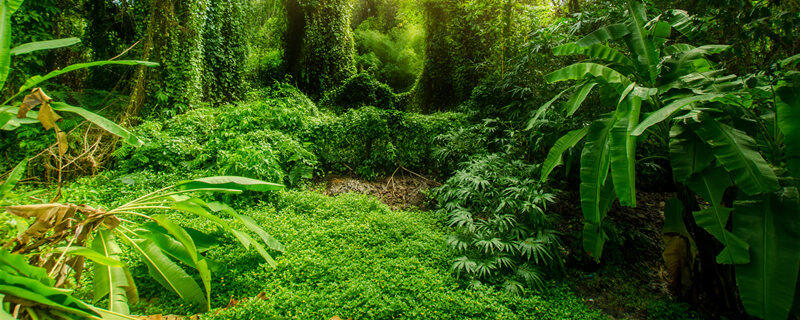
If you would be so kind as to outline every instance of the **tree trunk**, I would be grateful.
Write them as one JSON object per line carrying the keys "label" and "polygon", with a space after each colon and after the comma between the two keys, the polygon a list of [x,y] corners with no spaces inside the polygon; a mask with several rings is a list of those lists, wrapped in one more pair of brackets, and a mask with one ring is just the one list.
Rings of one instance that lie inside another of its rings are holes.
{"label": "tree trunk", "polygon": [[202,95],[202,32],[207,5],[205,0],[153,0],[147,30],[147,35],[144,45],[142,59],[160,63],[159,67],[150,69],[140,66],[136,73],[130,100],[126,113],[126,121],[141,114],[163,113],[172,114],[184,111],[198,102]]}

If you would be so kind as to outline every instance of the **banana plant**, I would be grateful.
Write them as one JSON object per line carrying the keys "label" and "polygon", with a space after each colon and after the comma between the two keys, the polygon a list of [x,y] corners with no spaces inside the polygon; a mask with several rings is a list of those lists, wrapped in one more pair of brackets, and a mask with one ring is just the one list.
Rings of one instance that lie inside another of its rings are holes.
{"label": "banana plant", "polygon": [[[675,181],[685,185],[705,201],[700,210],[692,213],[695,223],[722,243],[724,249],[716,255],[716,263],[736,265],[736,278],[745,310],[752,315],[769,319],[787,319],[794,300],[800,249],[796,246],[798,231],[785,209],[792,207],[796,197],[800,119],[796,72],[789,72],[777,83],[747,85],[738,77],[716,69],[709,57],[726,49],[724,45],[695,46],[671,41],[673,30],[688,39],[694,35],[691,19],[686,12],[675,10],[648,19],[643,3],[629,1],[626,21],[600,28],[577,41],[554,48],[553,54],[583,56],[587,59],[552,72],[546,76],[548,82],[572,81],[576,83],[539,108],[531,118],[532,123],[547,112],[559,111],[572,116],[592,90],[603,88],[612,97],[604,99],[606,105],[615,109],[586,127],[568,133],[556,142],[544,162],[541,179],[545,180],[561,161],[562,153],[584,141],[581,154],[580,179],[581,208],[584,215],[583,245],[585,250],[599,262],[606,238],[603,221],[611,203],[618,199],[622,206],[636,206],[636,142],[643,135],[669,134],[670,160]],[[731,187],[739,191],[735,206],[725,202],[722,195]],[[792,68],[800,59],[796,56],[777,63],[784,69]],[[758,206],[759,212],[738,213]],[[561,97],[570,97],[555,110]],[[758,101],[758,97],[773,97],[768,101]],[[769,150],[771,155],[765,158],[763,150]]]}
{"label": "banana plant", "polygon": [[[173,211],[207,220],[236,239],[247,250],[255,250],[269,266],[277,264],[269,252],[283,252],[283,246],[252,219],[219,202],[206,202],[194,195],[202,192],[238,194],[246,191],[263,192],[283,189],[282,185],[242,177],[220,176],[189,180],[150,193],[110,210],[81,205],[56,203],[12,206],[4,207],[8,212],[33,223],[4,246],[16,254],[25,254],[46,268],[47,280],[44,284],[59,288],[64,287],[71,275],[80,276],[86,259],[94,263],[92,304],[108,298],[107,309],[89,308],[95,311],[119,316],[129,314],[129,305],[138,301],[138,293],[128,266],[120,260],[121,246],[125,246],[140,257],[149,270],[149,275],[166,289],[182,299],[200,306],[205,310],[210,309],[211,275],[218,265],[204,256],[203,251],[219,244],[215,238],[201,231],[181,226],[163,212]],[[4,287],[0,284],[0,293],[11,298],[15,305],[28,306],[32,313],[39,312],[48,306],[26,294],[17,286],[11,284]],[[200,278],[199,284],[180,264],[191,267]],[[0,269],[10,267],[0,260]]]}

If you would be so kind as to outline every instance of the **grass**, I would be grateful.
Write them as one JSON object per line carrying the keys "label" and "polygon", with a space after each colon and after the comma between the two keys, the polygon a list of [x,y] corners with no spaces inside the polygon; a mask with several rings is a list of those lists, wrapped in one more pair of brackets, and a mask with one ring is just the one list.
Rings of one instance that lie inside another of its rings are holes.
{"label": "grass", "polygon": [[[270,267],[254,252],[245,251],[231,240],[223,237],[221,246],[209,250],[206,255],[222,267],[213,275],[212,311],[202,315],[204,319],[329,319],[334,316],[356,319],[606,319],[601,311],[592,309],[564,283],[551,282],[544,292],[527,292],[521,295],[508,294],[489,287],[471,288],[454,277],[448,268],[453,255],[444,242],[447,232],[440,217],[431,212],[393,211],[373,197],[361,195],[326,196],[310,190],[288,190],[266,195],[246,195],[232,201],[242,213],[249,215],[286,246],[285,253],[277,257],[277,267]],[[178,177],[144,172],[116,178],[111,171],[93,178],[83,179],[68,190],[72,199],[89,204],[110,206]],[[132,310],[139,314],[194,314],[198,308],[186,304],[171,293],[166,292],[147,276],[146,267],[132,259],[131,265],[143,301]],[[203,221],[173,215],[183,225],[214,232]],[[240,300],[251,298],[231,308],[224,308],[231,299]],[[264,300],[252,298],[263,292]]]}

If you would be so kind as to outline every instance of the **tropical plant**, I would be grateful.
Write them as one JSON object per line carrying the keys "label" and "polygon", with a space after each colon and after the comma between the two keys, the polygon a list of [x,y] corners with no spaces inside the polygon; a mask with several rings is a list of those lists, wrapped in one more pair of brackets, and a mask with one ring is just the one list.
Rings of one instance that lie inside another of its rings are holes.
{"label": "tropical plant", "polygon": [[503,289],[513,292],[519,292],[525,287],[541,287],[543,283],[543,271],[556,268],[561,264],[559,245],[555,232],[549,228],[549,219],[545,212],[546,205],[554,200],[554,196],[544,190],[539,181],[530,177],[538,168],[519,161],[510,161],[496,154],[478,156],[462,164],[464,169],[458,171],[434,194],[443,212],[448,213],[448,223],[456,232],[448,238],[447,243],[461,255],[453,261],[452,270],[459,276],[470,280],[472,286],[488,283],[500,283]]}
{"label": "tropical plant", "polygon": [[[636,141],[642,134],[669,142],[670,158],[674,179],[706,201],[699,208],[694,196],[683,198],[694,223],[717,239],[723,246],[722,252],[699,252],[716,255],[716,264],[735,264],[735,274],[744,308],[749,314],[768,319],[786,319],[794,301],[797,274],[800,267],[800,247],[792,244],[800,233],[790,217],[797,209],[796,147],[798,116],[796,71],[788,72],[778,81],[771,72],[769,81],[759,84],[758,76],[747,80],[749,89],[744,88],[741,78],[718,71],[708,56],[726,50],[724,45],[693,46],[668,41],[673,29],[690,39],[694,32],[691,17],[677,9],[648,20],[643,4],[633,1],[628,3],[627,20],[598,29],[578,41],[553,48],[555,55],[584,55],[591,59],[570,65],[546,75],[549,82],[577,80],[576,84],[540,107],[532,118],[533,122],[548,111],[563,94],[573,92],[561,109],[568,115],[574,114],[593,89],[600,88],[602,100],[615,109],[585,127],[569,132],[555,143],[543,165],[541,179],[545,179],[560,162],[562,153],[585,140],[581,156],[580,185],[581,205],[584,216],[583,244],[586,251],[599,261],[606,238],[603,221],[613,201],[617,199],[623,206],[636,206]],[[724,194],[732,186],[738,191],[733,202]],[[783,69],[799,60],[795,57],[778,63]],[[625,51],[616,50],[612,42],[620,43]]]}
{"label": "tropical plant", "polygon": [[[123,315],[128,313],[128,302],[137,300],[137,295],[131,274],[119,259],[118,238],[142,256],[152,275],[157,281],[182,298],[210,308],[210,272],[215,266],[200,253],[214,243],[209,236],[192,229],[182,228],[162,214],[146,215],[141,210],[176,210],[206,218],[231,234],[246,248],[254,247],[268,263],[275,264],[266,248],[281,251],[281,245],[248,217],[239,215],[229,207],[216,202],[207,203],[188,195],[198,192],[240,193],[244,191],[278,190],[284,186],[241,177],[214,177],[191,180],[153,192],[112,210],[95,209],[84,205],[52,203],[27,205],[10,205],[23,197],[12,195],[11,191],[24,174],[27,161],[23,161],[14,168],[0,187],[0,205],[16,218],[18,233],[5,247],[12,252],[0,251],[0,295],[4,299],[0,316],[19,318],[101,318],[104,314]],[[122,138],[123,142],[135,146],[143,144],[140,139],[121,126],[88,110],[52,100],[38,85],[47,80],[75,70],[104,65],[141,65],[151,67],[159,64],[130,60],[110,60],[76,64],[25,81],[16,94],[5,100],[0,108],[0,128],[9,131],[28,124],[39,124],[56,134],[58,155],[63,157],[69,146],[66,133],[57,126],[61,117],[56,111],[76,114],[104,130]],[[9,70],[11,56],[72,45],[80,41],[74,38],[34,42],[10,48],[11,31],[10,18],[23,2],[18,0],[0,2],[0,89],[4,86]],[[69,275],[80,278],[86,258],[94,262],[94,304],[108,296],[108,310],[102,310],[75,299],[65,288],[69,286]],[[232,217],[260,239],[232,226],[212,213],[223,213]],[[204,291],[174,260],[197,270],[204,286]],[[20,103],[16,99],[29,90]]]}
{"label": "tropical plant", "polygon": [[[22,219],[23,224],[33,217],[33,222],[4,247],[17,254],[25,254],[37,265],[44,267],[54,287],[64,287],[71,276],[80,277],[86,258],[94,263],[93,285],[93,304],[107,297],[109,311],[115,314],[129,314],[128,304],[139,300],[130,270],[119,258],[121,243],[138,255],[148,268],[150,275],[167,290],[175,293],[182,299],[201,306],[206,310],[210,309],[211,272],[219,267],[201,253],[218,243],[214,237],[195,229],[182,227],[164,214],[146,214],[155,210],[171,210],[200,217],[232,235],[246,249],[255,249],[270,266],[276,264],[267,250],[283,251],[282,245],[265,231],[250,217],[238,214],[231,208],[219,202],[206,202],[191,194],[206,192],[237,194],[246,191],[261,192],[282,189],[281,185],[240,177],[221,176],[190,180],[152,192],[111,210],[80,205],[55,203],[11,206],[4,207],[8,212]],[[17,291],[0,288],[0,292],[21,302],[16,303],[30,308],[30,303],[43,308],[47,306]],[[179,263],[196,270],[201,280],[203,288],[181,267]],[[218,215],[227,215],[243,228],[236,227]],[[41,309],[33,307],[31,318]]]}

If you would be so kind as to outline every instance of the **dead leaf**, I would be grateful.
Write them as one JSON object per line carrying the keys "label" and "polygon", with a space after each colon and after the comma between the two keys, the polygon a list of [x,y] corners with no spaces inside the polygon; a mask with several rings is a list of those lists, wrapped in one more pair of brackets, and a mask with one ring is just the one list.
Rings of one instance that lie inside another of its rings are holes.
{"label": "dead leaf", "polygon": [[691,253],[689,241],[684,237],[680,235],[672,233],[663,235],[664,245],[664,250],[662,254],[669,278],[668,285],[673,292],[681,296],[687,293],[691,286],[692,281],[690,260],[691,258]]}
{"label": "dead leaf", "polygon": [[27,112],[31,110],[37,106],[44,104],[48,104],[52,99],[43,92],[41,88],[33,88],[31,93],[25,96],[22,103],[19,108],[17,116],[19,118],[24,118],[27,116]]}
{"label": "dead leaf", "polygon": [[37,120],[39,120],[42,125],[46,130],[50,130],[52,128],[56,127],[55,122],[61,120],[61,118],[58,114],[53,111],[48,102],[44,102],[40,107],[38,115]]}
{"label": "dead leaf", "polygon": [[69,145],[68,144],[67,135],[56,126],[54,125],[55,131],[56,129],[56,134],[58,145],[59,155],[63,156],[68,150]]}

